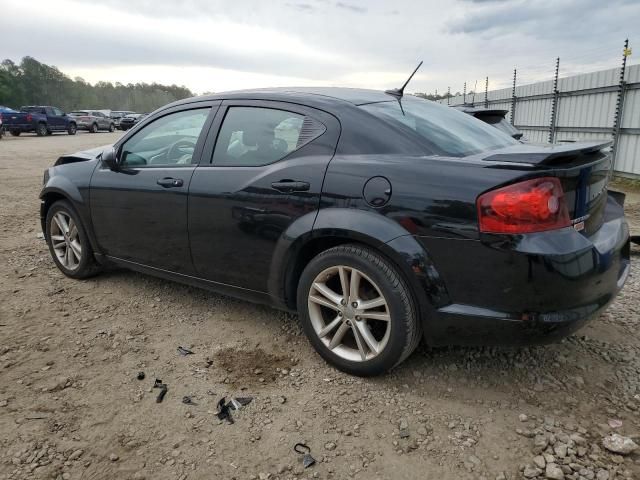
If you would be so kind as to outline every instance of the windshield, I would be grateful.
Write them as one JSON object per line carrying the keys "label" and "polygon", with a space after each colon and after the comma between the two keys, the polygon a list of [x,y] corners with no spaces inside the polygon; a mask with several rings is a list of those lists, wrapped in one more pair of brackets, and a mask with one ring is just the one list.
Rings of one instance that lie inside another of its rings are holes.
{"label": "windshield", "polygon": [[420,137],[428,154],[434,155],[462,157],[500,148],[519,143],[512,138],[497,129],[475,119],[466,113],[426,100],[409,97],[403,97],[401,107],[399,101],[392,101],[368,104],[361,106],[364,110],[402,130],[409,130]]}
{"label": "windshield", "polygon": [[68,115],[72,116],[88,116],[89,114],[88,112],[84,111],[76,111],[68,113],[70,114]]}

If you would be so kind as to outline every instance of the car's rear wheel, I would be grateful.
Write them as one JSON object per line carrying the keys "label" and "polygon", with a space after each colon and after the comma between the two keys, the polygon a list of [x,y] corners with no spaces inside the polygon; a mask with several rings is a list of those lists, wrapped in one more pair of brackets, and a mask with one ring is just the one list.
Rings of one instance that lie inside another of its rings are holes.
{"label": "car's rear wheel", "polygon": [[69,203],[63,199],[54,203],[48,210],[46,220],[46,239],[53,259],[59,269],[67,276],[78,279],[87,278],[98,273],[101,269],[95,260],[86,232],[78,216]]}
{"label": "car's rear wheel", "polygon": [[77,131],[77,127],[75,123],[70,123],[67,128],[67,133],[70,135],[75,135]]}
{"label": "car's rear wheel", "polygon": [[326,250],[311,260],[301,275],[298,288],[297,303],[301,324],[313,346],[326,361],[343,371],[360,376],[371,376],[381,374],[396,366],[412,353],[420,339],[420,327],[414,302],[408,286],[394,265],[372,249],[358,245],[343,245]]}
{"label": "car's rear wheel", "polygon": [[92,124],[89,131],[91,132],[89,133],[97,133],[98,131],[98,126],[95,122],[94,124]]}
{"label": "car's rear wheel", "polygon": [[48,131],[47,125],[43,123],[39,123],[36,128],[36,132],[37,136],[46,136]]}
{"label": "car's rear wheel", "polygon": [[16,137],[20,136],[21,132],[20,130],[10,130],[10,134],[15,137]]}
{"label": "car's rear wheel", "polygon": [[112,133],[113,132],[115,131],[115,126],[112,122],[109,127],[108,131]]}

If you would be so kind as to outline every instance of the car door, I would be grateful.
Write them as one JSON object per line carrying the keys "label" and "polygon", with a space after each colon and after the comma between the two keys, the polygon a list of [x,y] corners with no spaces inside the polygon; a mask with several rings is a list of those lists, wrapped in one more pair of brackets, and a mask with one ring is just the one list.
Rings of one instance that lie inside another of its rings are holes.
{"label": "car door", "polygon": [[93,119],[98,126],[99,131],[100,130],[104,129],[103,122],[103,120],[100,112],[92,111],[90,115],[94,118]]}
{"label": "car door", "polygon": [[153,121],[134,133],[127,135],[115,145],[118,167],[113,171],[105,165],[99,165],[92,176],[90,188],[90,207],[95,235],[100,248],[107,256],[160,269],[187,274],[192,273],[192,263],[190,258],[187,227],[187,194],[193,171],[200,158],[205,138],[219,102],[198,102],[174,108],[156,114]]}
{"label": "car door", "polygon": [[224,101],[212,128],[218,135],[210,135],[201,163],[197,167],[189,189],[189,225],[191,248],[195,271],[200,277],[217,282],[262,292],[268,292],[268,274],[277,242],[296,221],[305,221],[311,229],[318,208],[325,171],[335,151],[340,131],[339,121],[330,114],[312,108],[281,102],[239,101]]}
{"label": "car door", "polygon": [[50,130],[55,131],[60,131],[66,129],[66,122],[63,111],[57,108],[53,107],[47,107],[48,126]]}
{"label": "car door", "polygon": [[110,121],[106,115],[104,113],[100,112],[95,112],[97,116],[98,120],[99,128],[102,130],[107,130],[109,129]]}

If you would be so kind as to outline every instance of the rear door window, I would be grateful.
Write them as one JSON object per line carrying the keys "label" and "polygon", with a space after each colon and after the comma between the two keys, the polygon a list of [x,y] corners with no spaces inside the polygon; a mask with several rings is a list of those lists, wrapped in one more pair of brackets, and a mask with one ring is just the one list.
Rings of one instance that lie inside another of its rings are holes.
{"label": "rear door window", "polygon": [[227,111],[218,136],[213,156],[213,164],[217,166],[262,166],[277,162],[323,133],[326,129],[322,124],[301,114],[273,108],[236,106],[231,106]]}

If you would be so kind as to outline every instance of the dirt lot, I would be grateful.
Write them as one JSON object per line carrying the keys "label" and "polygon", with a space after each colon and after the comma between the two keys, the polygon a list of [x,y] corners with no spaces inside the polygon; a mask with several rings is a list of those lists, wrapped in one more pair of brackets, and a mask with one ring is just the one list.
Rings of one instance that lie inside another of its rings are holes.
{"label": "dirt lot", "polygon": [[[56,269],[39,234],[38,198],[43,169],[62,153],[114,142],[118,134],[80,134],[73,136],[3,138],[0,142],[0,434],[0,479],[46,478],[71,479],[279,479],[298,478],[415,479],[495,479],[536,478],[601,480],[640,477],[640,454],[614,455],[603,448],[603,438],[613,431],[639,440],[640,428],[640,283],[634,271],[620,297],[603,316],[572,337],[552,346],[521,349],[472,348],[420,349],[398,369],[385,377],[367,380],[349,377],[327,366],[308,345],[294,317],[266,308],[127,271],[111,272],[85,282],[67,279]],[[219,397],[253,396],[251,404],[234,413],[235,424],[220,421],[214,416]],[[305,471],[292,448],[296,442],[307,442],[317,463]],[[636,192],[629,197],[630,218],[640,230],[640,195]],[[169,385],[164,402],[156,403],[155,377]],[[190,347],[194,355],[178,356],[177,346]],[[196,405],[181,403],[187,394]],[[135,378],[140,370],[146,373],[144,381]],[[633,262],[637,262],[639,249],[633,248]]]}

